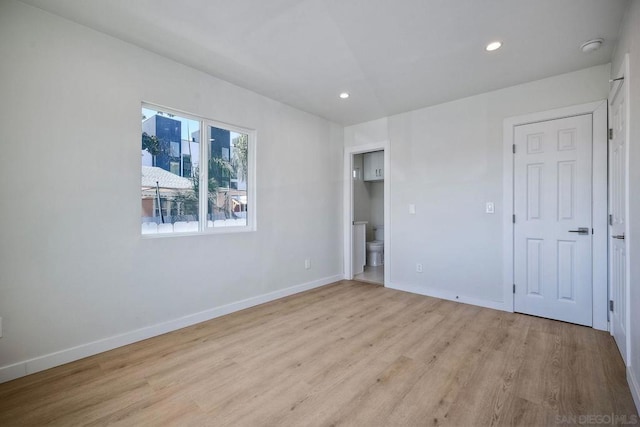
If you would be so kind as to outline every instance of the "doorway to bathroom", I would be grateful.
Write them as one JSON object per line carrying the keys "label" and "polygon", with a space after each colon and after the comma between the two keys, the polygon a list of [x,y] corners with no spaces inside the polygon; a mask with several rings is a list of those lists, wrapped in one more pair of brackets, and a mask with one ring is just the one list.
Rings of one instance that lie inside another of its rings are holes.
{"label": "doorway to bathroom", "polygon": [[345,151],[345,278],[381,285],[388,283],[390,254],[388,221],[389,177],[387,143],[362,147],[353,147]]}

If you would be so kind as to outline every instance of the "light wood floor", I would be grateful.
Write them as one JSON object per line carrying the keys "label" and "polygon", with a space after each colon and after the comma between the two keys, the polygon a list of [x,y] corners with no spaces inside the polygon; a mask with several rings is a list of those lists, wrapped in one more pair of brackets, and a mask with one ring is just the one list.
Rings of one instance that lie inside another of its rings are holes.
{"label": "light wood floor", "polygon": [[565,423],[576,415],[637,415],[626,381],[624,366],[609,334],[580,326],[425,297],[358,282],[341,282],[220,318],[0,385],[0,425],[162,425],[303,426],[326,425],[391,426],[549,425]]}

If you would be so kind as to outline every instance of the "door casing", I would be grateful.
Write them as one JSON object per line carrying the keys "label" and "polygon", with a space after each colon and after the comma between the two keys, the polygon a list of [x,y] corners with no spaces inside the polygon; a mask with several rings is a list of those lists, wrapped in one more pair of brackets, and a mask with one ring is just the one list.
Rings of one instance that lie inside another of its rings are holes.
{"label": "door casing", "polygon": [[593,329],[608,330],[608,253],[607,194],[608,190],[607,179],[607,99],[590,103],[507,118],[503,123],[503,294],[504,310],[514,312],[513,288],[514,282],[514,229],[513,225],[514,203],[514,165],[513,150],[515,126],[575,116],[587,114],[591,114],[593,119],[593,166],[592,187],[593,249],[592,283],[593,301]]}
{"label": "door casing", "polygon": [[353,280],[352,263],[352,252],[353,244],[352,240],[353,210],[353,180],[352,176],[354,155],[369,152],[384,150],[384,252],[384,278],[385,286],[389,286],[390,282],[391,262],[391,241],[392,237],[390,223],[390,202],[391,198],[390,187],[391,174],[389,156],[389,144],[387,140],[379,142],[349,147],[346,147],[344,153],[344,168],[343,207],[344,243],[343,250],[344,280]]}

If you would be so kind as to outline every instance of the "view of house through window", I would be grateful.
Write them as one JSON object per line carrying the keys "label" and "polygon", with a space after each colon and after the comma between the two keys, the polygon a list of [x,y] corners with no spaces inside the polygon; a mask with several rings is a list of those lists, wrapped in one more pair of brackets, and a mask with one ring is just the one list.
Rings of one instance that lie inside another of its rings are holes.
{"label": "view of house through window", "polygon": [[[142,234],[151,234],[197,232],[222,227],[247,227],[248,199],[247,186],[249,172],[249,134],[213,125],[203,119],[188,118],[145,105],[142,108],[141,169],[141,226]],[[203,138],[207,141],[205,147],[200,143]]]}
{"label": "view of house through window", "polygon": [[212,221],[207,221],[207,227],[212,227],[228,225],[247,226],[247,185],[248,135],[220,128],[209,126],[207,133],[209,137],[208,178],[208,209]]}

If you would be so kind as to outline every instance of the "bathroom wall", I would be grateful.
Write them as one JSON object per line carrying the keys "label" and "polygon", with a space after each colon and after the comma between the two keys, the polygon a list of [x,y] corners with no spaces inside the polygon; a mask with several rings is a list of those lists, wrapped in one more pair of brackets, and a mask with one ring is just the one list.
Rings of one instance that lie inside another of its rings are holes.
{"label": "bathroom wall", "polygon": [[[370,198],[368,185],[363,179],[363,154],[358,154],[354,156],[354,162],[353,169],[358,171],[357,177],[353,179],[354,217],[354,221],[366,221],[371,222],[371,217]],[[369,231],[369,224],[367,227],[367,231]]]}
{"label": "bathroom wall", "polygon": [[374,226],[384,225],[384,181],[363,181],[363,174],[364,154],[355,154],[353,162],[353,169],[357,171],[357,177],[353,180],[354,216],[354,221],[367,221],[366,231],[367,241],[375,240],[374,230]]}
{"label": "bathroom wall", "polygon": [[373,227],[384,225],[384,181],[376,181],[374,182],[368,182],[370,201],[370,227],[369,229],[371,233],[368,240],[374,240],[375,238]]}

